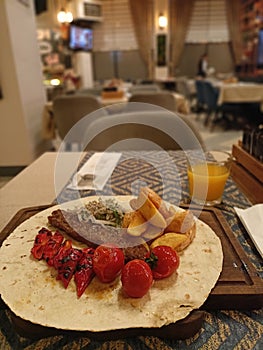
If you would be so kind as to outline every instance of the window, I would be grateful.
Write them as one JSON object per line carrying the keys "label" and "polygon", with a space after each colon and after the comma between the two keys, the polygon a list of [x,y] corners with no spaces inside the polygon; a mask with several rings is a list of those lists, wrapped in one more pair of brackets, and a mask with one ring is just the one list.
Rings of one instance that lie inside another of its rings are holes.
{"label": "window", "polygon": [[229,37],[225,5],[225,0],[196,0],[194,6],[192,17],[187,35],[186,42],[189,43],[206,43],[227,42],[229,41]]}
{"label": "window", "polygon": [[128,0],[108,0],[102,2],[102,6],[103,20],[101,23],[95,23],[94,28],[94,51],[103,51],[126,50],[133,50],[138,48],[133,26],[132,20],[130,12]]}

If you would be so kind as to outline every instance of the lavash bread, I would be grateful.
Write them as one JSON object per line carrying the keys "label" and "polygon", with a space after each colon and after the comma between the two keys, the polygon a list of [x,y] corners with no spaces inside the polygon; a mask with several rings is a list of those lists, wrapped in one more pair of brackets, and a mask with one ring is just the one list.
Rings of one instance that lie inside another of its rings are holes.
{"label": "lavash bread", "polygon": [[[185,318],[191,311],[200,307],[207,298],[216,283],[222,269],[223,256],[221,244],[218,237],[208,225],[199,220],[196,221],[196,237],[180,256],[180,265],[176,273],[168,278],[159,281],[155,281],[149,292],[143,297],[138,299],[128,298],[122,293],[121,283],[118,278],[111,284],[102,284],[95,277],[80,299],[76,297],[74,281],[70,282],[69,287],[65,290],[61,283],[57,281],[55,272],[52,268],[48,268],[45,262],[33,259],[30,253],[36,234],[41,227],[47,225],[47,218],[53,210],[60,208],[62,206],[56,206],[38,213],[17,227],[4,242],[0,250],[0,290],[1,298],[14,313],[21,318],[43,326],[47,326],[67,330],[92,331],[96,332],[137,327],[161,327]],[[128,208],[131,197],[127,196],[115,197],[120,204]],[[77,207],[80,201],[74,201],[65,204],[64,209]],[[83,244],[74,241],[74,246],[83,248]],[[97,200],[96,197],[85,198],[85,201]]]}

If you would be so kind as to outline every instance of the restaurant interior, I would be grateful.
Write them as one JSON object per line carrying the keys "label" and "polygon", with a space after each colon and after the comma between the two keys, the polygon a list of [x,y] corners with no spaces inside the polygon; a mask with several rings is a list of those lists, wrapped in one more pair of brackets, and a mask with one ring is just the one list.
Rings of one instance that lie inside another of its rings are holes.
{"label": "restaurant interior", "polygon": [[[197,99],[194,81],[197,75],[198,60],[203,53],[208,53],[208,78],[223,82],[240,81],[251,81],[260,83],[262,59],[260,53],[261,46],[260,15],[262,10],[260,1],[236,1],[231,5],[224,1],[188,1],[182,10],[176,1],[150,1],[146,8],[136,2],[122,1],[51,1],[2,1],[2,33],[9,33],[3,37],[1,68],[1,85],[2,97],[0,101],[1,113],[4,127],[1,128],[1,172],[7,174],[29,164],[37,157],[52,146],[52,142],[48,138],[43,123],[51,123],[50,119],[43,122],[43,110],[50,109],[49,103],[59,94],[88,93],[99,96],[122,96],[128,92],[128,96],[140,87],[131,85],[142,85],[148,93],[148,82],[161,90],[171,91],[184,96],[190,106],[189,113],[195,112],[195,106]],[[89,41],[90,47],[73,47],[69,40],[73,40],[76,30],[90,33]],[[57,16],[62,7],[73,16],[73,22],[58,23]],[[261,114],[257,104],[248,111],[250,123],[261,121]],[[164,24],[158,23],[164,17]],[[113,102],[103,99],[106,104]],[[210,132],[209,125],[204,131]],[[235,124],[230,122],[229,129]],[[27,28],[26,34],[21,28]],[[106,89],[119,91],[101,91]],[[12,142],[15,134],[16,143]],[[239,11],[235,6],[241,5]],[[182,112],[188,112],[185,107]],[[17,143],[20,147],[17,153]]]}
{"label": "restaurant interior", "polygon": [[[96,332],[75,327],[54,326],[47,315],[45,326],[33,313],[25,318],[22,308],[17,314],[5,296],[6,291],[0,287],[0,348],[7,349],[142,349],[263,349],[263,282],[262,204],[263,200],[263,0],[0,0],[0,43],[2,48],[0,56],[0,254],[0,281],[6,277],[1,258],[1,245],[6,249],[5,241],[25,219],[29,219],[43,210],[50,215],[50,207],[86,197],[138,195],[140,200],[140,188],[148,186],[168,203],[190,210],[216,232],[221,241],[223,256],[222,271],[214,290],[209,290],[201,305],[187,317],[169,324],[170,311],[163,315],[162,328],[137,326]],[[197,150],[203,152],[216,150],[227,152],[231,165],[219,201],[193,204],[195,198],[188,187],[190,182],[188,152]],[[95,165],[89,162],[94,155],[100,157]],[[163,304],[163,309],[172,310],[171,304]],[[19,304],[31,304],[28,297]],[[144,306],[134,301],[133,308]],[[105,297],[103,291],[96,299]],[[187,302],[178,309],[188,307]],[[65,319],[70,318],[66,310]],[[166,285],[160,285],[160,292]],[[46,310],[41,304],[39,310]]]}

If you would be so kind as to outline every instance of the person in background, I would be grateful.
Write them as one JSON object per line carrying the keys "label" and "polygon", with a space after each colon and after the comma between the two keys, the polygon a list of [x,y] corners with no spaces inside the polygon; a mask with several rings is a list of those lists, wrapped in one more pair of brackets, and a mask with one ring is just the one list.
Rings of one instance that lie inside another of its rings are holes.
{"label": "person in background", "polygon": [[207,53],[204,53],[200,58],[198,62],[198,67],[197,76],[205,78],[207,76],[208,66],[208,57]]}
{"label": "person in background", "polygon": [[65,92],[68,94],[73,93],[79,88],[80,78],[74,71],[71,67],[70,69],[65,69],[64,74],[63,81]]}

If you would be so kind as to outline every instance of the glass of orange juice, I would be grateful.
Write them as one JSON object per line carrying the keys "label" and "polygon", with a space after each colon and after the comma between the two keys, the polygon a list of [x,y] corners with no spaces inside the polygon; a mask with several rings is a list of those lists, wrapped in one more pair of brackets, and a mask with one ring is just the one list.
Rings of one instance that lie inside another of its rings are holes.
{"label": "glass of orange juice", "polygon": [[220,151],[208,151],[210,152],[205,152],[201,155],[194,152],[188,155],[187,162],[188,166],[187,167],[189,186],[189,192],[190,196],[195,203],[208,206],[213,206],[221,203],[222,197],[224,191],[225,185],[230,173],[230,168],[232,160],[232,156],[228,152]]}

